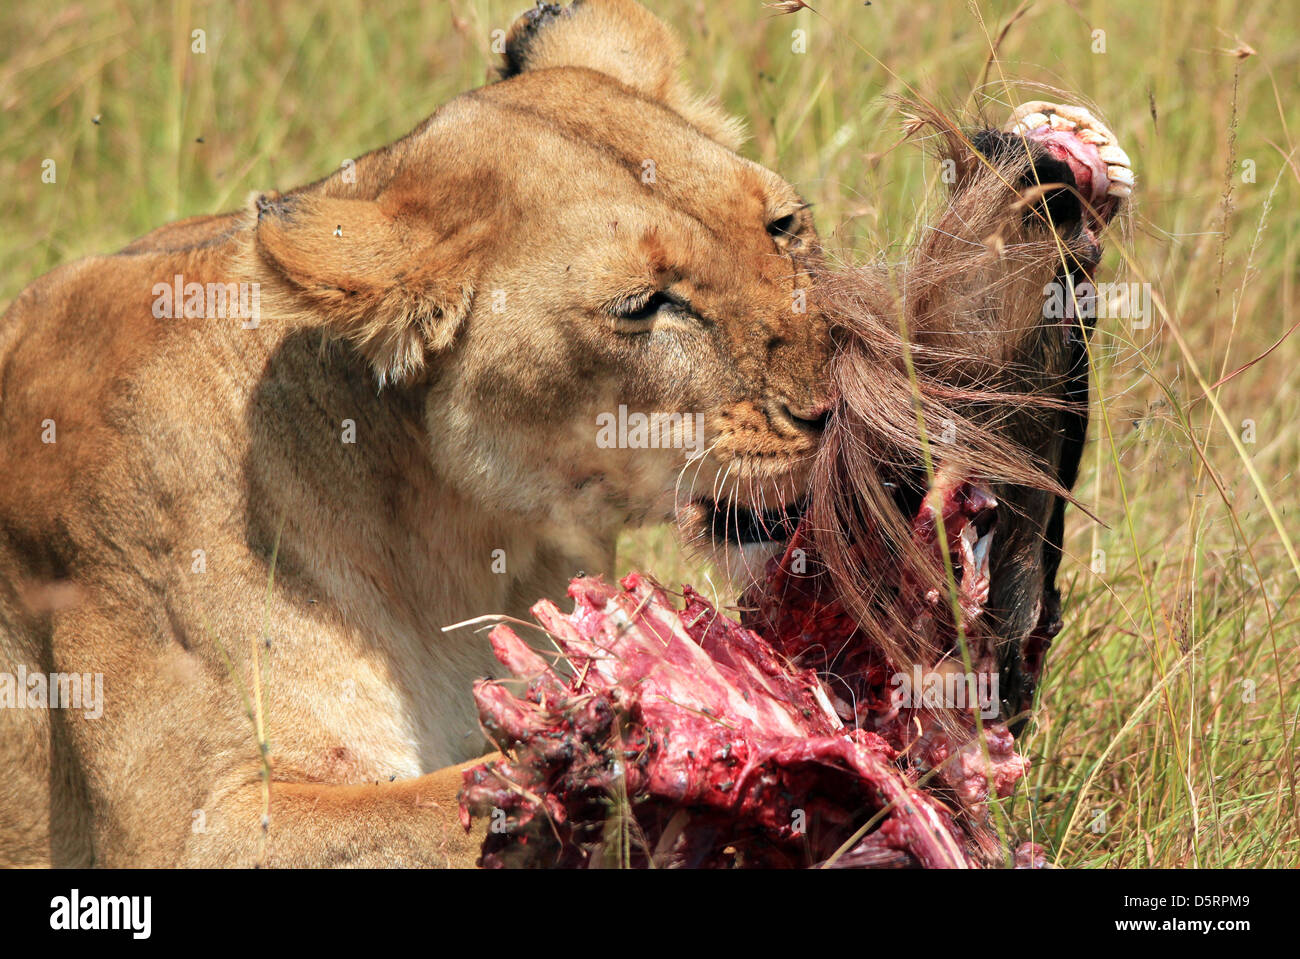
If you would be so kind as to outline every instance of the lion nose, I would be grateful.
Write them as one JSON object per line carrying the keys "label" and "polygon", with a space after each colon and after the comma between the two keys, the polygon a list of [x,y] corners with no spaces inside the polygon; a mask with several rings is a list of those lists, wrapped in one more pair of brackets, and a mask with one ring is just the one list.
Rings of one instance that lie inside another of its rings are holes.
{"label": "lion nose", "polygon": [[784,424],[801,432],[815,436],[819,436],[825,430],[831,410],[831,404],[827,403],[813,408],[805,409],[796,409],[781,401],[776,406],[776,418]]}

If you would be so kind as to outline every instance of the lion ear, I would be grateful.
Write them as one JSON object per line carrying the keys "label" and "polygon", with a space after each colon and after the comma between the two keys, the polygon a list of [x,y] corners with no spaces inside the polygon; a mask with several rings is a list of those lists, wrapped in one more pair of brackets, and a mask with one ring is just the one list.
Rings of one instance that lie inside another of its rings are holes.
{"label": "lion ear", "polygon": [[294,300],[289,309],[321,319],[326,327],[348,340],[368,359],[381,383],[406,381],[421,372],[429,355],[450,347],[472,303],[477,237],[405,212],[396,215],[386,210],[382,201],[336,198],[313,195],[263,196],[257,199],[256,249],[280,291]]}
{"label": "lion ear", "polygon": [[567,7],[543,2],[517,19],[506,35],[505,65],[499,71],[504,79],[526,71],[560,67],[582,67],[601,72],[666,105],[709,137],[734,150],[745,141],[743,122],[725,112],[714,99],[694,94],[680,78],[684,48],[672,29],[635,0],[575,0]]}

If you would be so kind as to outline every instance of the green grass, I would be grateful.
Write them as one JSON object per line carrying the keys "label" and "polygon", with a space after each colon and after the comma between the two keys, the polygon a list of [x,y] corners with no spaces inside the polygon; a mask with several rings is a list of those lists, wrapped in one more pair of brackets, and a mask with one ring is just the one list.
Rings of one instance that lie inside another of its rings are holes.
{"label": "green grass", "polygon": [[[756,1],[650,0],[688,40],[691,78],[750,121],[749,155],[783,173],[815,204],[819,224],[835,254],[847,262],[903,251],[936,193],[934,165],[912,144],[899,145],[901,126],[889,94],[915,95],[999,121],[1012,94],[1028,99],[1039,82],[1096,103],[1136,163],[1139,197],[1127,237],[1113,241],[1100,277],[1150,282],[1161,313],[1146,330],[1104,320],[1094,341],[1097,402],[1079,495],[1107,525],[1073,512],[1062,575],[1067,625],[1050,654],[1037,720],[1025,742],[1035,767],[1009,812],[1015,825],[1068,866],[1275,866],[1300,864],[1300,815],[1295,796],[1297,715],[1300,710],[1296,475],[1300,460],[1300,337],[1283,338],[1297,316],[1300,234],[1299,30],[1285,4],[1216,2],[1040,2],[1009,26],[982,88],[991,43],[1016,12],[1013,3],[902,3],[823,0],[811,11],[775,18]],[[95,0],[63,6],[16,0],[0,13],[0,299],[6,302],[37,274],[76,257],[111,250],[170,218],[231,209],[251,191],[295,186],[407,131],[441,102],[486,78],[491,30],[505,27],[526,0],[454,0],[430,3],[142,3]],[[664,580],[722,581],[683,555],[666,529],[631,532],[622,543],[621,564],[652,569]],[[1206,388],[1282,340],[1270,354],[1206,396]],[[193,29],[206,30],[206,54],[191,53]],[[805,54],[791,52],[795,29],[807,30]],[[57,183],[40,180],[45,159],[56,161]],[[1095,29],[1105,30],[1106,53],[1092,52]],[[1230,52],[1244,42],[1258,53],[1242,60]]]}

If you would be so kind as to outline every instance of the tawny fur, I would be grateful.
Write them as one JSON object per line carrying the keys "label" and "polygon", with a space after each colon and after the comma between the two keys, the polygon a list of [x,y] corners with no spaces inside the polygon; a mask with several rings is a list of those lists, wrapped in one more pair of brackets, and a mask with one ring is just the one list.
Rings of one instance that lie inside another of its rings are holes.
{"label": "tawny fur", "polygon": [[[266,865],[472,864],[476,845],[455,823],[456,764],[485,750],[469,689],[495,662],[481,633],[441,627],[490,612],[518,614],[543,595],[559,599],[576,572],[612,571],[615,535],[627,526],[666,520],[703,493],[774,506],[805,486],[828,388],[829,336],[820,313],[792,308],[820,254],[805,204],[781,178],[733,153],[738,126],[677,83],[678,41],[631,0],[589,0],[543,26],[532,53],[501,81],[453,100],[405,138],[304,189],[261,195],[244,211],[166,225],[116,254],[67,264],[27,287],[0,323],[0,669],[103,673],[106,705],[99,720],[68,710],[0,709],[0,861],[9,865],[250,865],[259,861],[264,814],[257,743],[226,657],[246,689],[254,689],[253,649],[266,662],[265,716],[272,771]],[[685,450],[599,449],[595,416],[618,408],[703,414],[707,455],[686,469]],[[246,330],[238,319],[155,319],[153,288],[179,274],[188,282],[261,283],[261,324]],[[665,316],[647,333],[618,332],[611,306],[662,287],[689,301],[694,315]],[[54,420],[57,442],[42,443],[43,421]]]}

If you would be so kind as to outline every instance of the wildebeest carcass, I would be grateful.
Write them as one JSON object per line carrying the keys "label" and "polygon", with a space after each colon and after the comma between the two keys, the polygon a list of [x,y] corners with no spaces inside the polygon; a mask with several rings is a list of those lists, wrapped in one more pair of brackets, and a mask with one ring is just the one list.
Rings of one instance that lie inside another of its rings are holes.
{"label": "wildebeest carcass", "polygon": [[796,513],[731,515],[713,523],[720,546],[752,559],[760,547],[777,548],[728,618],[687,586],[680,606],[654,581],[634,573],[618,589],[593,578],[573,581],[571,615],[544,601],[533,611],[560,653],[557,666],[505,624],[491,634],[498,657],[520,681],[482,682],[475,688],[484,727],[507,756],[466,772],[461,817],[490,816],[484,865],[885,866],[1042,865],[1045,854],[1028,842],[1013,851],[994,832],[987,801],[1009,795],[1027,767],[1014,739],[1029,717],[1045,653],[1062,622],[1057,580],[1065,517],[1087,430],[1092,279],[1101,257],[1101,235],[1133,188],[1130,163],[1109,130],[1084,109],[1036,102],[1021,106],[1002,129],[964,133],[935,112],[915,111],[908,122],[938,142],[952,192],[907,260],[832,271],[818,280],[819,297],[836,324],[839,349],[830,371],[837,393],[805,506]]}

